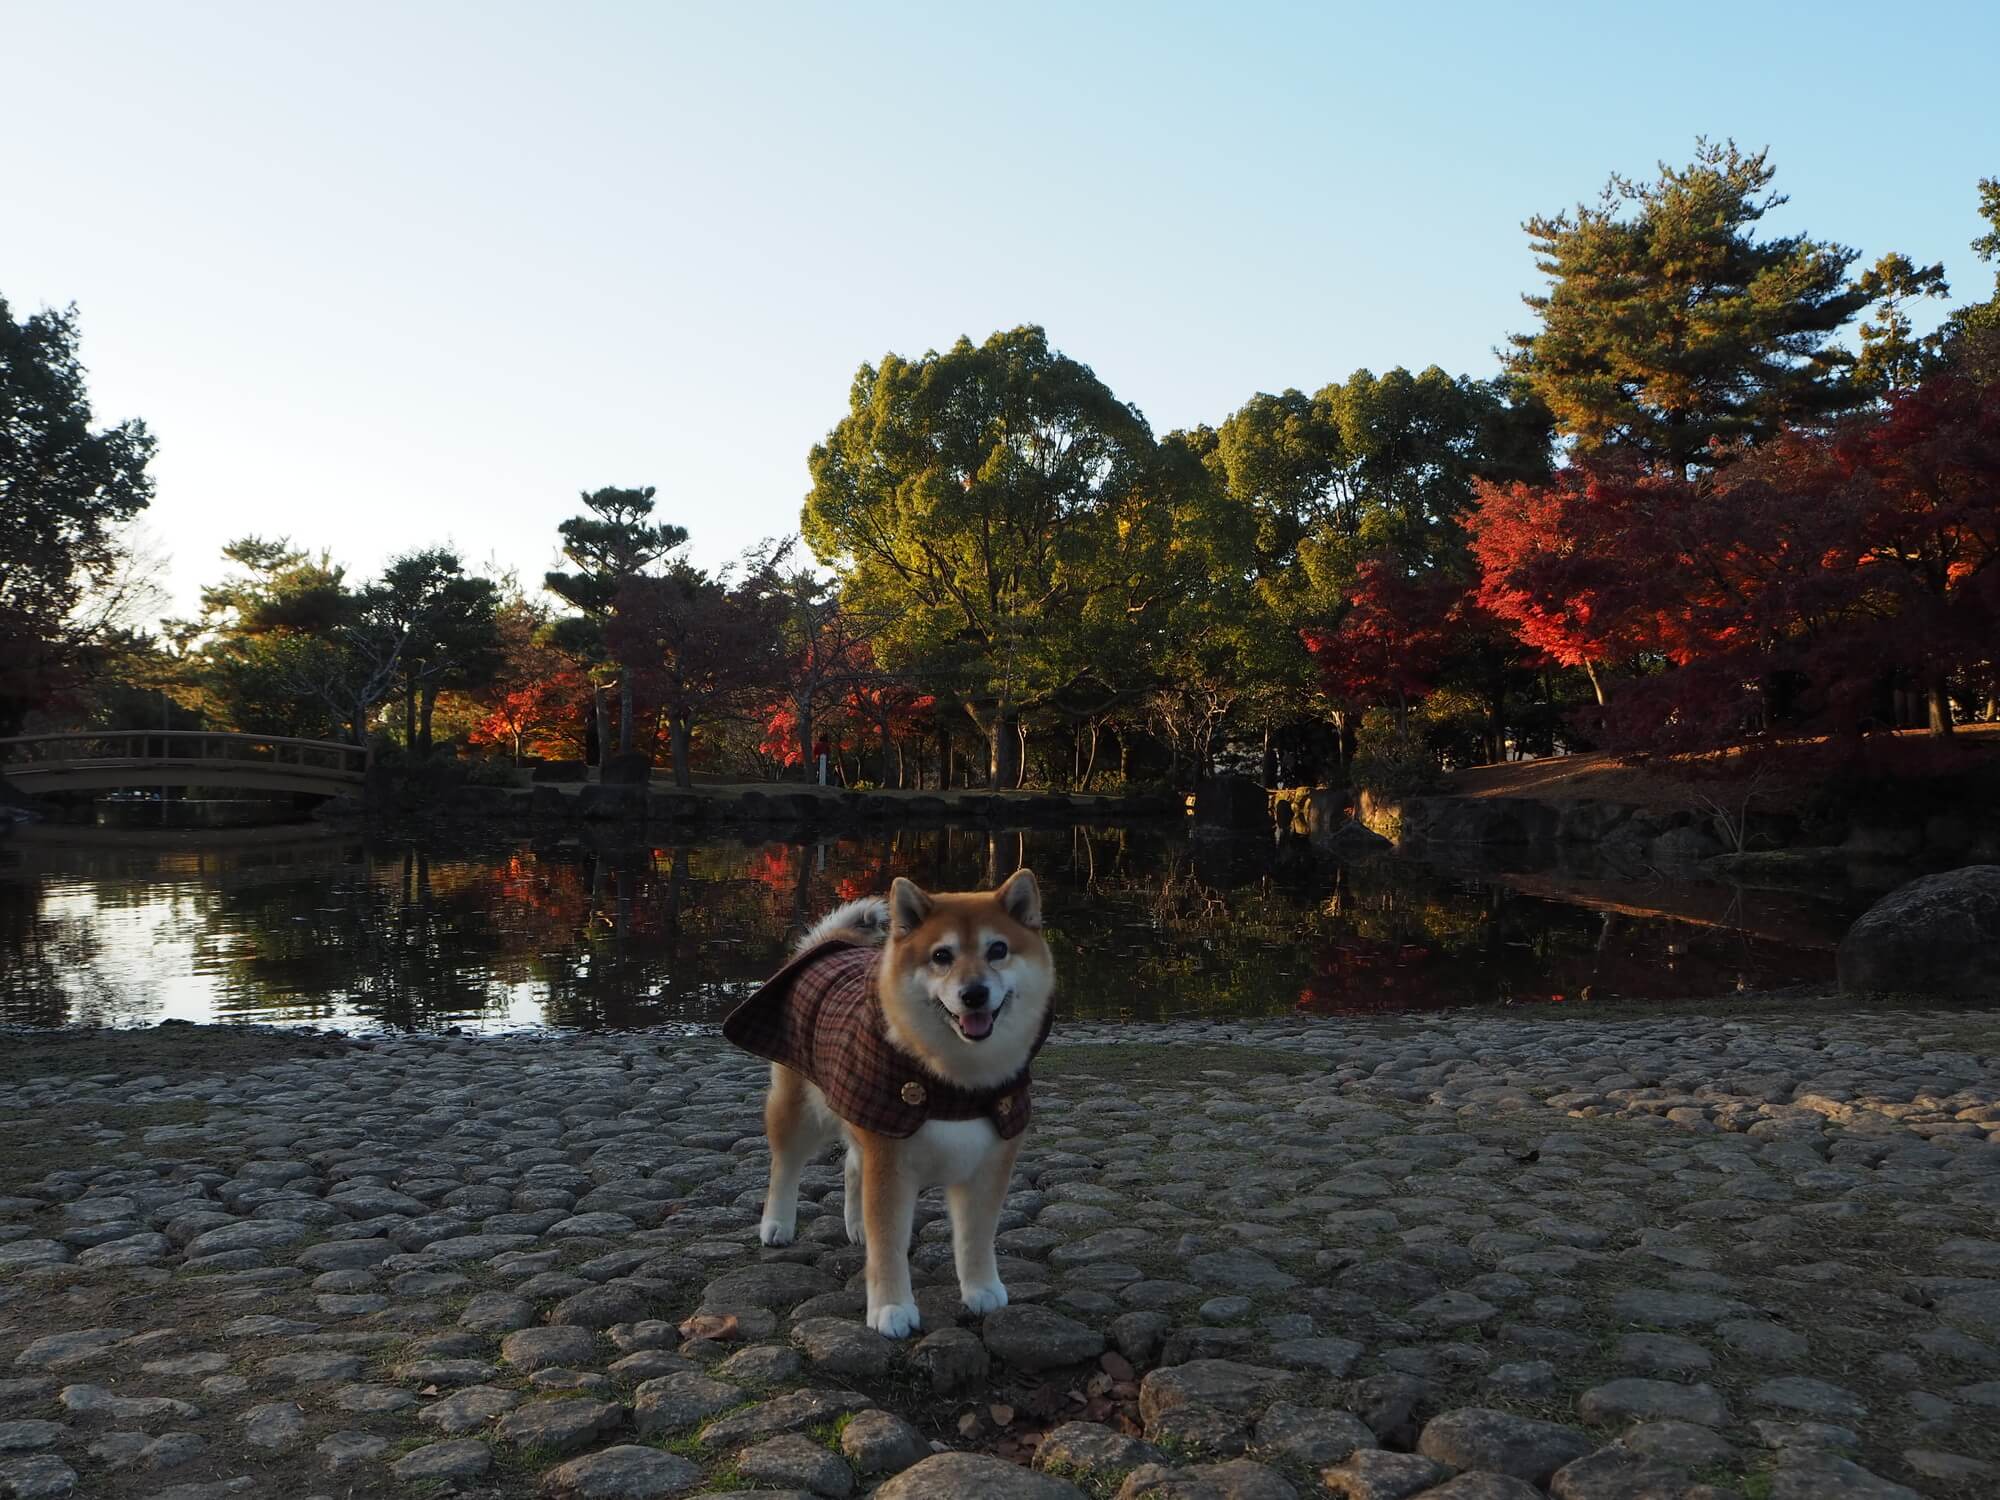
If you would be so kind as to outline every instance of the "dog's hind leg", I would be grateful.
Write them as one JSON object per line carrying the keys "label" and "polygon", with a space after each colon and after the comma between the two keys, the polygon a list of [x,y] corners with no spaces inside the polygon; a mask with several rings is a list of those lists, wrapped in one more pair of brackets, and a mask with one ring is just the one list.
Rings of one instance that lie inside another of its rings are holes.
{"label": "dog's hind leg", "polygon": [[765,1107],[765,1122],[771,1157],[769,1183],[758,1235],[763,1244],[775,1246],[789,1245],[796,1236],[799,1182],[804,1167],[825,1141],[824,1110],[813,1096],[817,1092],[799,1073],[774,1062]]}
{"label": "dog's hind leg", "polygon": [[954,1257],[962,1300],[969,1313],[981,1315],[1007,1305],[1008,1293],[998,1274],[995,1256],[995,1233],[1021,1140],[1004,1141],[968,1180],[945,1188],[952,1230]]}
{"label": "dog's hind leg", "polygon": [[843,1174],[844,1218],[849,1243],[856,1245],[866,1245],[866,1223],[863,1209],[864,1199],[862,1153],[858,1141],[850,1137],[845,1141]]}
{"label": "dog's hind leg", "polygon": [[909,1249],[919,1184],[898,1156],[899,1141],[855,1130],[864,1157],[861,1182],[866,1241],[867,1322],[870,1327],[889,1338],[901,1338],[921,1327],[921,1318],[910,1284]]}

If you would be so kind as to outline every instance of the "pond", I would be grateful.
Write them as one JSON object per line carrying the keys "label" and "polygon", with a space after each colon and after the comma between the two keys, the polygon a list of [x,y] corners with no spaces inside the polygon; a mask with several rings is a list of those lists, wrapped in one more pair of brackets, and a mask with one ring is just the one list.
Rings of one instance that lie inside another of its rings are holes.
{"label": "pond", "polygon": [[1338,865],[1301,847],[1200,843],[1175,830],[1081,827],[1023,833],[931,828],[817,842],[705,842],[682,846],[496,837],[483,841],[388,839],[313,831],[187,847],[91,841],[86,834],[34,828],[0,844],[0,1024],[150,1024],[164,1019],[433,1028],[627,1027],[715,1019],[777,967],[798,928],[842,900],[883,890],[897,873],[942,890],[989,884],[1025,862],[1042,878],[1065,1013],[1097,1019],[1375,1013],[1503,1004],[1553,1006],[1679,998],[1832,980],[1834,944],[1858,905],[1689,882],[1588,880],[1553,872],[1452,869],[1391,856]]}

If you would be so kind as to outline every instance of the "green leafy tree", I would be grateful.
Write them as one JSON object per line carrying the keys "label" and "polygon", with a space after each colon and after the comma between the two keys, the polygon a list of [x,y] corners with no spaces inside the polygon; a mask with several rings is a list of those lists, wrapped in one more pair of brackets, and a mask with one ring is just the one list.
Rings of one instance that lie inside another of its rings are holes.
{"label": "green leafy tree", "polygon": [[74,309],[36,313],[17,323],[4,298],[0,298],[0,735],[17,732],[27,712],[90,665],[115,624],[103,612],[84,608],[89,595],[115,580],[127,555],[122,529],[152,498],[153,482],[147,471],[156,444],[141,421],[93,430]]}
{"label": "green leafy tree", "polygon": [[[628,672],[607,646],[606,630],[621,591],[631,580],[644,576],[689,540],[687,530],[675,524],[651,522],[656,488],[605,488],[581,495],[587,512],[565,520],[557,527],[573,571],[549,571],[543,586],[579,612],[575,618],[558,623],[554,636],[555,644],[584,660],[609,664],[616,669],[620,704],[619,749],[631,751],[635,715]],[[600,683],[593,694],[600,756],[610,753],[609,714]]]}
{"label": "green leafy tree", "polygon": [[1124,593],[1153,522],[1143,481],[1155,452],[1145,420],[1082,364],[1051,349],[1041,328],[1023,327],[912,360],[893,355],[859,370],[846,415],[812,452],[802,534],[821,562],[837,569],[846,595],[862,613],[888,621],[875,643],[879,661],[892,672],[925,663],[934,687],[961,702],[988,742],[990,783],[1005,787],[1020,782],[1020,719],[1065,689],[1082,655],[1076,642],[1105,621],[1110,599]]}
{"label": "green leafy tree", "polygon": [[1661,165],[1659,180],[1642,184],[1614,174],[1596,205],[1530,219],[1525,226],[1551,290],[1524,299],[1542,323],[1537,332],[1512,336],[1507,366],[1552,411],[1560,429],[1582,454],[1619,447],[1664,470],[1682,473],[1717,462],[1713,445],[1767,438],[1785,424],[1817,426],[1860,404],[1869,394],[1850,377],[1855,358],[1834,339],[1872,298],[1845,275],[1857,252],[1801,235],[1758,239],[1758,222],[1787,199],[1768,190],[1775,173],[1765,153],[1702,141],[1686,168]]}
{"label": "green leafy tree", "polygon": [[392,561],[365,601],[401,639],[400,661],[403,682],[406,744],[418,755],[430,754],[432,722],[438,693],[447,688],[464,691],[483,686],[500,666],[500,637],[496,614],[500,604],[500,586],[490,578],[467,575],[461,559],[449,548],[430,548],[398,557]]}
{"label": "green leafy tree", "polygon": [[[1386,566],[1415,586],[1433,580],[1469,582],[1474,575],[1462,522],[1478,479],[1533,479],[1548,473],[1552,421],[1544,405],[1515,383],[1454,377],[1434,366],[1417,373],[1399,367],[1378,375],[1363,369],[1308,396],[1296,391],[1253,397],[1207,440],[1191,434],[1223,499],[1242,517],[1235,527],[1211,521],[1207,591],[1190,596],[1196,615],[1175,637],[1208,658],[1177,661],[1159,692],[1171,697],[1213,681],[1236,694],[1232,712],[1264,727],[1267,749],[1273,729],[1323,712],[1331,717],[1346,759],[1351,756],[1363,702],[1317,698],[1324,673],[1308,654],[1301,635],[1325,636],[1347,615],[1367,570]],[[1452,659],[1472,689],[1492,703],[1519,677],[1485,651],[1466,651]]]}
{"label": "green leafy tree", "polygon": [[1979,213],[1988,231],[1972,240],[1971,247],[1979,259],[1995,268],[1994,292],[1988,299],[1956,310],[1942,330],[1945,355],[1973,379],[1986,383],[2000,382],[2000,178],[1985,178],[1979,182]]}
{"label": "green leafy tree", "polygon": [[1869,296],[1875,311],[1859,328],[1861,351],[1853,374],[1858,385],[1879,396],[1914,386],[1942,347],[1943,332],[1918,337],[1906,308],[1909,301],[1950,295],[1941,264],[1920,268],[1899,252],[1885,255],[1857,281],[1858,288]]}

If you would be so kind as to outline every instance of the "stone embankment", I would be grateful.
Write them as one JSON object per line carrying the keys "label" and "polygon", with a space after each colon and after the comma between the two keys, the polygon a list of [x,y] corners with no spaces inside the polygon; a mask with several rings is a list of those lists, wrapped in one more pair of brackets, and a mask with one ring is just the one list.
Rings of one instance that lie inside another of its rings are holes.
{"label": "stone embankment", "polygon": [[1368,827],[1402,845],[1484,847],[1552,852],[1585,847],[1607,868],[1701,870],[1748,883],[1800,883],[1842,878],[1858,867],[1867,885],[1873,872],[2000,862],[2000,822],[1985,808],[1900,816],[1891,807],[1862,810],[1822,821],[1694,806],[1679,808],[1644,807],[1591,799],[1434,795],[1381,800],[1362,793],[1358,816]]}
{"label": "stone embankment", "polygon": [[747,1491],[796,1497],[1427,1497],[1432,1500],[1982,1496],[2000,1492],[2000,1079],[1991,1029],[1961,1015],[1808,1013],[1771,1007],[1653,1022],[1454,1017],[1419,1023],[1063,1028],[1040,1073],[1036,1123],[1000,1227],[1011,1305],[978,1321],[958,1308],[941,1203],[923,1202],[914,1256],[926,1333],[894,1344],[867,1330],[834,1159],[808,1170],[800,1243],[769,1251],[755,1233],[765,1167],[758,1066],[705,1035],[385,1040],[212,1071],[38,1076],[0,1087],[0,1495],[165,1500],[236,1496],[650,1497]]}
{"label": "stone embankment", "polygon": [[951,823],[1016,827],[1176,818],[1183,814],[1182,806],[1165,795],[1112,796],[1047,792],[948,791],[944,792],[862,791],[784,783],[705,785],[684,789],[652,783],[629,784],[547,780],[524,786],[433,783],[384,777],[364,796],[331,798],[315,815],[330,820],[416,814],[522,823],[613,822],[689,831],[755,826],[812,829],[894,827]]}

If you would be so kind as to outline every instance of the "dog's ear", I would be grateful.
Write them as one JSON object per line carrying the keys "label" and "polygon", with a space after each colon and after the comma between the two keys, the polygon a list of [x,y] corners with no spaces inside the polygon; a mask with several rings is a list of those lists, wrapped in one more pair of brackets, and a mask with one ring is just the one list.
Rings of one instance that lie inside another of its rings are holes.
{"label": "dog's ear", "polygon": [[1024,867],[1016,871],[994,894],[1007,914],[1022,926],[1031,929],[1039,929],[1042,924],[1041,900],[1037,881],[1031,870]]}
{"label": "dog's ear", "polygon": [[934,908],[931,897],[913,882],[904,877],[897,877],[892,884],[889,896],[890,930],[893,935],[899,938],[906,936],[926,919]]}

